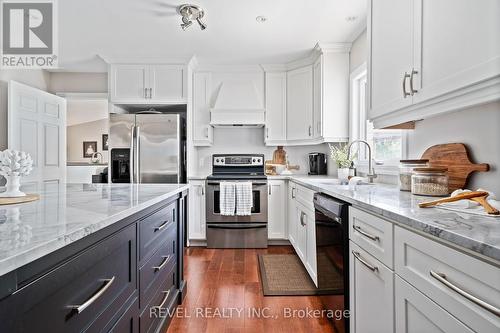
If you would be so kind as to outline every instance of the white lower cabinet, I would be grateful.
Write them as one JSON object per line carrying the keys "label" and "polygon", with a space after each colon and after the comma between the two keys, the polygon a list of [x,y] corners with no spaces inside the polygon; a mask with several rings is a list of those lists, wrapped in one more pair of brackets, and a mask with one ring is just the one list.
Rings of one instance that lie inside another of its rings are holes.
{"label": "white lower cabinet", "polygon": [[355,333],[387,333],[394,332],[394,273],[380,262],[350,240],[350,258],[349,262],[350,268],[350,332]]}
{"label": "white lower cabinet", "polygon": [[474,332],[422,293],[396,275],[395,286],[395,324],[396,332],[401,333],[438,333],[442,332],[459,333]]}
{"label": "white lower cabinet", "polygon": [[307,236],[307,230],[306,226],[307,220],[304,211],[305,209],[298,202],[296,205],[296,215],[295,219],[296,223],[296,230],[297,230],[296,234],[295,245],[294,247],[299,257],[306,266]]}
{"label": "white lower cabinet", "polygon": [[205,180],[189,180],[190,188],[189,192],[188,221],[188,240],[206,240],[206,213],[205,209],[206,207],[205,184]]}
{"label": "white lower cabinet", "polygon": [[288,239],[286,217],[286,211],[287,189],[285,180],[268,180],[268,239]]}
{"label": "white lower cabinet", "polygon": [[288,186],[288,190],[287,197],[288,195],[287,206],[288,215],[287,213],[288,227],[288,238],[292,246],[296,247],[297,225],[297,210],[295,198],[296,198],[296,188],[295,183],[289,182]]}

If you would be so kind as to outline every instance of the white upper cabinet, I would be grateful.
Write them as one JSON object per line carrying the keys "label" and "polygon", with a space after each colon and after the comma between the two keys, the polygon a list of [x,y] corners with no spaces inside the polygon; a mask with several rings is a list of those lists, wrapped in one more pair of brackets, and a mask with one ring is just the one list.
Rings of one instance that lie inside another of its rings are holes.
{"label": "white upper cabinet", "polygon": [[265,141],[267,145],[277,145],[284,144],[286,140],[286,99],[287,79],[286,72],[269,72],[265,74],[265,101],[266,114],[265,137]]}
{"label": "white upper cabinet", "polygon": [[110,82],[111,102],[115,101],[126,102],[142,100],[146,99],[148,86],[148,65],[111,65]]}
{"label": "white upper cabinet", "polygon": [[118,103],[141,104],[185,104],[187,100],[186,67],[182,65],[151,65],[142,64],[138,65],[134,64],[112,64],[110,72],[109,84],[111,103]]}
{"label": "white upper cabinet", "polygon": [[481,82],[500,75],[500,2],[496,0],[442,0],[438,1],[428,0],[415,0],[415,49],[414,68],[423,75],[415,74],[414,84],[417,90],[413,97],[413,103],[422,102],[473,84],[477,84]]}
{"label": "white upper cabinet", "polygon": [[313,135],[313,82],[312,67],[310,65],[287,72],[287,112],[286,127],[287,141],[291,142],[296,141],[302,141],[312,139]]}
{"label": "white upper cabinet", "polygon": [[411,104],[411,96],[409,92],[409,77],[412,66],[413,51],[412,46],[412,21],[413,11],[412,0],[382,0],[371,3],[371,14],[368,21],[368,30],[371,48],[369,55],[369,77],[368,81],[371,88],[369,100],[370,119],[402,108]]}
{"label": "white upper cabinet", "polygon": [[369,54],[368,64],[369,116],[374,122],[375,127],[380,128],[405,122],[427,118],[436,115],[500,99],[500,37],[498,39],[500,3],[496,0],[475,1],[471,0],[445,0],[441,1],[423,0],[371,0],[369,5],[368,24]]}
{"label": "white upper cabinet", "polygon": [[213,128],[210,124],[210,105],[211,83],[211,74],[208,72],[195,72],[193,75],[193,120],[192,124],[193,128],[193,142],[195,146],[210,146],[213,142]]}
{"label": "white upper cabinet", "polygon": [[187,91],[186,80],[186,67],[182,65],[151,65],[149,72],[150,78],[149,82],[150,94],[150,99],[160,102],[168,102],[170,103],[177,102],[181,103],[186,101],[187,97],[186,95]]}
{"label": "white upper cabinet", "polygon": [[320,58],[313,64],[313,126],[313,138],[320,138],[322,134],[322,102],[323,82],[322,59]]}

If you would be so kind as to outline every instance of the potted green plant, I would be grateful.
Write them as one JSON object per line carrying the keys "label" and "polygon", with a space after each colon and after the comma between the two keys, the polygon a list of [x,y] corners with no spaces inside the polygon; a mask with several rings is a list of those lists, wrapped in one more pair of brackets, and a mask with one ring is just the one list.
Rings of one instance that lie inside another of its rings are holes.
{"label": "potted green plant", "polygon": [[349,157],[349,145],[345,144],[333,145],[329,144],[330,152],[330,156],[337,166],[338,170],[338,179],[342,181],[347,181],[349,176],[349,170],[353,163],[353,161],[356,157],[357,153]]}

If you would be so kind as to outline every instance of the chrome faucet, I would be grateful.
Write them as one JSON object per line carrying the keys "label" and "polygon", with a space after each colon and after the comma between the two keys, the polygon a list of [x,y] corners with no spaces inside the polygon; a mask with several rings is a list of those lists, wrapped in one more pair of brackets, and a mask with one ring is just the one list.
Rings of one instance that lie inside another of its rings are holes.
{"label": "chrome faucet", "polygon": [[373,183],[373,178],[374,180],[377,176],[373,168],[372,161],[371,145],[366,141],[364,140],[354,140],[349,144],[348,149],[348,159],[350,159],[350,154],[352,145],[355,143],[364,143],[368,148],[368,153],[369,157],[368,164],[368,173],[366,176],[369,180],[370,183]]}

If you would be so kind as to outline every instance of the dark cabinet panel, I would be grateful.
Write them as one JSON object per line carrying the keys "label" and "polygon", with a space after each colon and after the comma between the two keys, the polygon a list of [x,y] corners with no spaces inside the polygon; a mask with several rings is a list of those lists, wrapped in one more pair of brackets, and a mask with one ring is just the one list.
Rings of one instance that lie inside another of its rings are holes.
{"label": "dark cabinet panel", "polygon": [[115,324],[109,331],[111,333],[139,333],[138,301],[137,297],[135,300],[126,311],[118,320]]}
{"label": "dark cabinet panel", "polygon": [[154,295],[149,303],[141,308],[142,312],[139,319],[140,333],[147,333],[156,332],[157,328],[165,323],[170,321],[170,315],[177,304],[178,292],[176,288],[177,277],[176,272],[176,267],[172,267],[172,269],[168,272],[167,276],[163,282],[153,294]]}
{"label": "dark cabinet panel", "polygon": [[171,225],[166,235],[165,239],[162,239],[163,243],[145,264],[139,269],[140,303],[141,307],[149,302],[153,294],[160,284],[165,280],[167,275],[176,264],[177,263],[176,248],[176,244],[177,230],[176,225]]}
{"label": "dark cabinet panel", "polygon": [[151,254],[155,251],[165,236],[168,230],[171,225],[177,224],[177,201],[174,201],[165,207],[147,217],[139,222],[139,247],[140,261],[147,260]]}
{"label": "dark cabinet panel", "polygon": [[0,312],[1,316],[0,331],[5,332],[80,332],[92,327],[92,331],[98,331],[114,318],[116,313],[135,291],[137,286],[136,275],[136,225],[134,224],[107,238],[66,263],[53,270],[42,278],[35,281],[20,289],[0,303]]}

